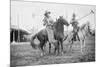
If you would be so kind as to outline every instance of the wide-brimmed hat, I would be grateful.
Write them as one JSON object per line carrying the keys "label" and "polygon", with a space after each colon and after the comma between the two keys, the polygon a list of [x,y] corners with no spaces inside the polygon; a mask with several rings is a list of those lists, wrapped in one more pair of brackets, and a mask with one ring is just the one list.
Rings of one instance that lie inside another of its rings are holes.
{"label": "wide-brimmed hat", "polygon": [[47,16],[45,15],[52,13],[49,11],[45,11],[44,15]]}

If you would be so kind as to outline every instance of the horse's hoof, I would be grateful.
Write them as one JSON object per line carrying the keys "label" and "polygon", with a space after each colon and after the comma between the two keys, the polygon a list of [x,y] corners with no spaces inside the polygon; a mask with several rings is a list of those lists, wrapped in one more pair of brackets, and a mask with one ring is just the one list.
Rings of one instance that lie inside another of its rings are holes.
{"label": "horse's hoof", "polygon": [[61,55],[65,54],[63,53],[65,52],[61,52]]}
{"label": "horse's hoof", "polygon": [[43,56],[46,54],[44,53],[39,54],[42,56]]}
{"label": "horse's hoof", "polygon": [[81,52],[82,55],[85,53]]}
{"label": "horse's hoof", "polygon": [[41,53],[40,56],[43,56],[43,53]]}
{"label": "horse's hoof", "polygon": [[67,51],[63,51],[64,55],[66,52]]}
{"label": "horse's hoof", "polygon": [[71,49],[70,48],[69,53],[73,53],[73,49]]}

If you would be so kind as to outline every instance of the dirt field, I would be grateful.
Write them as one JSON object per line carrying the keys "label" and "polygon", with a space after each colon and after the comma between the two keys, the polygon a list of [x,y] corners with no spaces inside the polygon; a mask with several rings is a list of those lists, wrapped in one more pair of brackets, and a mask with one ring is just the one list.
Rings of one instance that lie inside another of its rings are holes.
{"label": "dirt field", "polygon": [[42,51],[36,50],[34,50],[29,43],[12,44],[10,46],[11,50],[10,54],[11,52],[10,56],[11,54],[11,67],[22,66],[38,65],[50,64],[54,64],[67,63],[71,63],[84,62],[88,62],[95,61],[95,38],[93,37],[89,37],[84,41],[86,41],[86,45],[83,49],[83,54],[81,53],[80,48],[80,44],[79,42],[75,42],[73,45],[71,53],[69,50],[69,45],[66,40],[63,45],[64,45],[64,54],[60,54],[60,55],[53,54],[54,49],[53,49],[54,47],[52,46],[52,54],[48,54],[48,44],[45,49],[46,53],[44,56],[41,56],[40,53]]}

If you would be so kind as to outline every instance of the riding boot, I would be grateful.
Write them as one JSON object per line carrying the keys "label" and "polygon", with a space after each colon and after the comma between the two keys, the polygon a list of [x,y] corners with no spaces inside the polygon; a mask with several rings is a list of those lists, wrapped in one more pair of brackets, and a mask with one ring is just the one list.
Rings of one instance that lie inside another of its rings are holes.
{"label": "riding boot", "polygon": [[78,34],[77,36],[77,40],[80,41]]}
{"label": "riding boot", "polygon": [[75,35],[75,38],[74,38],[76,42],[77,40]]}
{"label": "riding boot", "polygon": [[76,41],[76,33],[74,33],[74,41]]}

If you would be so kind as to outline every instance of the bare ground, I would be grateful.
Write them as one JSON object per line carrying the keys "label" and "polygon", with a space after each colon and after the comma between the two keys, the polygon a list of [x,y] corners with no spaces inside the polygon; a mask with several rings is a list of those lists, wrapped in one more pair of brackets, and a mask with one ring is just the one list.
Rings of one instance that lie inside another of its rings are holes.
{"label": "bare ground", "polygon": [[83,54],[81,53],[80,48],[80,43],[78,42],[76,42],[73,44],[72,51],[68,51],[70,50],[69,47],[70,43],[69,45],[66,40],[63,45],[64,45],[64,54],[61,54],[57,55],[53,53],[54,51],[54,47],[52,46],[52,53],[50,54],[48,54],[48,43],[45,49],[46,53],[45,51],[46,54],[43,56],[39,55],[41,54],[41,51],[39,50],[34,50],[29,43],[12,44],[10,46],[11,49],[10,52],[11,50],[10,55],[11,55],[10,58],[11,67],[22,66],[38,65],[51,64],[55,64],[66,63],[70,63],[85,62],[90,62],[95,61],[95,39],[94,37],[90,37],[85,40],[86,41],[86,45],[87,46],[83,47]]}

